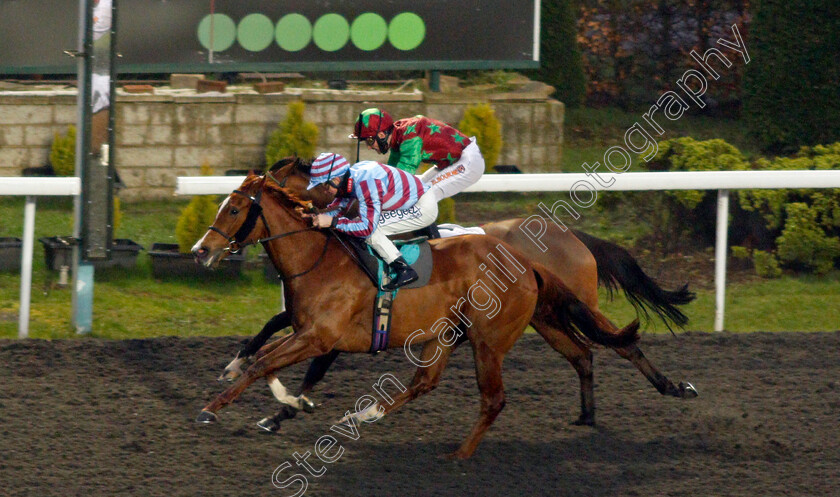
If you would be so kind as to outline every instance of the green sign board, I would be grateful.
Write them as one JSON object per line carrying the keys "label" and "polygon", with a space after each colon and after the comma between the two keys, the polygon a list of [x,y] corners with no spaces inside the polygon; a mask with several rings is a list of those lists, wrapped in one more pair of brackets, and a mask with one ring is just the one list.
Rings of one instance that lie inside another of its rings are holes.
{"label": "green sign board", "polygon": [[[422,1],[312,0],[128,0],[121,4],[117,22],[118,33],[118,72],[143,73],[182,71],[300,70],[503,68],[526,68],[539,66],[539,0],[428,0]],[[0,73],[72,73],[74,64],[61,53],[76,46],[77,26],[68,20],[77,19],[78,0],[0,0]]]}

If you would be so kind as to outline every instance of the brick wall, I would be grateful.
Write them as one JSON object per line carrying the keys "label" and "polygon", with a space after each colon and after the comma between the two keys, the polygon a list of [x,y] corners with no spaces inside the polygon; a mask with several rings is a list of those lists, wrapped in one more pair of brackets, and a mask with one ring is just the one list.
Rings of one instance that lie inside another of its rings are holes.
{"label": "brick wall", "polygon": [[[270,134],[285,116],[287,102],[302,99],[306,104],[305,118],[320,127],[318,151],[333,151],[355,158],[356,145],[347,137],[360,110],[373,106],[385,108],[396,118],[422,114],[458,125],[467,106],[488,101],[486,97],[453,96],[442,94],[288,90],[281,94],[260,95],[255,93],[195,94],[190,92],[158,90],[156,95],[118,95],[116,110],[115,164],[127,188],[119,194],[124,200],[160,198],[172,195],[176,176],[197,175],[201,164],[208,163],[219,176],[227,169],[244,169],[264,166],[264,146]],[[64,133],[77,119],[75,95],[70,92],[5,92],[0,94],[0,176],[19,176],[24,168],[46,165],[54,133]],[[511,93],[491,96],[489,100],[502,124],[503,146],[499,163],[516,165],[526,171],[538,171],[558,162],[561,149],[564,108],[562,103],[536,95]],[[361,159],[383,159],[363,146]]]}

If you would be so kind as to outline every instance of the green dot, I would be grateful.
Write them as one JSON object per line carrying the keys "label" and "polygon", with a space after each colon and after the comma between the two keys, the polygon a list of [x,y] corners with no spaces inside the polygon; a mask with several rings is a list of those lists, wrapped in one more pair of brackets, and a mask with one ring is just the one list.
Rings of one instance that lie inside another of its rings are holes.
{"label": "green dot", "polygon": [[281,18],[276,27],[275,36],[277,44],[284,50],[293,52],[298,51],[306,47],[311,40],[312,34],[312,26],[309,20],[301,14],[293,13],[285,16]]}
{"label": "green dot", "polygon": [[425,37],[425,25],[422,19],[417,15],[411,12],[404,12],[393,18],[389,27],[389,39],[391,44],[396,48],[404,51],[416,49],[421,44]]}
{"label": "green dot", "polygon": [[[236,39],[236,25],[232,19],[226,15],[222,14],[215,14],[205,16],[198,25],[198,38],[201,45],[208,50],[218,51],[222,51],[226,50],[232,46]],[[211,22],[213,34],[211,42]]]}
{"label": "green dot", "polygon": [[377,49],[384,43],[387,37],[388,29],[386,21],[378,14],[368,12],[361,15],[354,20],[350,29],[351,35],[351,39],[354,45],[361,50],[370,51]]}
{"label": "green dot", "polygon": [[347,20],[339,14],[331,13],[321,16],[315,23],[313,30],[313,36],[314,42],[321,50],[332,52],[340,49],[345,46],[349,38],[350,29]]}
{"label": "green dot", "polygon": [[254,13],[246,16],[240,21],[237,32],[237,38],[240,45],[246,50],[253,52],[258,52],[264,50],[271,44],[274,39],[274,23],[266,16],[259,13]]}

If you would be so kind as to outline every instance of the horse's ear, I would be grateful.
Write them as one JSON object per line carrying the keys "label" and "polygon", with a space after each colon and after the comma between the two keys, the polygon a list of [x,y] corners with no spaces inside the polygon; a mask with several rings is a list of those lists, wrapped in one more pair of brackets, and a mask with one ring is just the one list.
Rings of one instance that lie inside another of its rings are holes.
{"label": "horse's ear", "polygon": [[296,159],[293,155],[289,157],[285,157],[280,159],[272,165],[269,169],[270,172],[273,172],[280,168],[281,168],[291,163]]}
{"label": "horse's ear", "polygon": [[312,167],[311,161],[303,160],[305,159],[298,158],[295,163],[295,167],[300,171],[308,175],[309,175]]}

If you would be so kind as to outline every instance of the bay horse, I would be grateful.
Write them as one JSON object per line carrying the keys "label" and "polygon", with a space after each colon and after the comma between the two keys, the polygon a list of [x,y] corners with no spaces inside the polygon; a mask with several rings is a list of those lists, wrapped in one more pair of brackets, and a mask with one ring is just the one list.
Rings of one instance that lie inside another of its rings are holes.
{"label": "bay horse", "polygon": [[[505,405],[501,368],[503,358],[530,323],[550,343],[597,344],[610,347],[626,347],[638,340],[638,319],[619,330],[600,311],[588,309],[557,277],[539,263],[531,263],[514,248],[492,237],[472,235],[430,241],[434,267],[429,283],[421,288],[399,290],[391,310],[392,326],[388,348],[403,347],[410,343],[421,344],[423,367],[419,367],[409,387],[379,408],[383,416],[436,387],[453,349],[468,340],[473,351],[477,381],[481,397],[480,414],[470,433],[451,457],[466,458],[472,455],[483,435]],[[218,419],[216,412],[233,401],[255,380],[270,376],[283,367],[333,352],[369,352],[371,345],[372,307],[377,291],[332,230],[314,229],[299,211],[306,204],[267,176],[248,175],[240,187],[223,200],[212,226],[192,249],[196,260],[209,268],[244,245],[261,243],[286,284],[284,288],[294,332],[260,348],[254,361],[231,386],[204,407],[196,421],[210,424]],[[496,250],[510,255],[515,282],[494,291],[486,282],[484,258]],[[497,291],[503,296],[491,309],[488,303]],[[446,318],[448,326],[432,326],[438,318]],[[476,302],[479,288],[488,301]]]}
{"label": "bay horse", "polygon": [[[598,284],[608,289],[609,297],[620,288],[638,313],[647,318],[650,312],[659,317],[668,327],[685,325],[689,319],[675,306],[688,304],[695,296],[685,285],[673,291],[664,290],[644,272],[629,252],[617,245],[576,230],[563,230],[549,222],[545,235],[540,239],[547,250],[542,250],[520,227],[526,219],[511,219],[482,225],[486,233],[507,242],[533,261],[540,263],[561,279],[577,297],[591,309],[599,310]],[[268,431],[277,431],[282,420],[294,417],[299,410],[312,411],[315,406],[306,396],[324,376],[340,353],[333,352],[314,358],[301,384],[294,395],[288,393],[276,377],[271,380],[272,391],[283,406],[275,416],[261,420],[257,425]],[[580,384],[581,412],[573,424],[590,426],[595,424],[595,408],[592,353],[588,346],[562,336],[549,339],[549,344],[566,358],[578,373]],[[276,182],[321,209],[332,201],[332,197],[321,188],[306,190],[309,183],[307,162],[295,157],[288,157],[277,162],[269,171]],[[691,383],[681,381],[676,385],[657,369],[634,342],[626,347],[613,348],[620,356],[630,361],[662,395],[693,399],[698,393]],[[231,380],[241,374],[241,368],[273,334],[291,325],[290,313],[283,311],[270,319],[258,334],[240,350],[219,379]]]}

